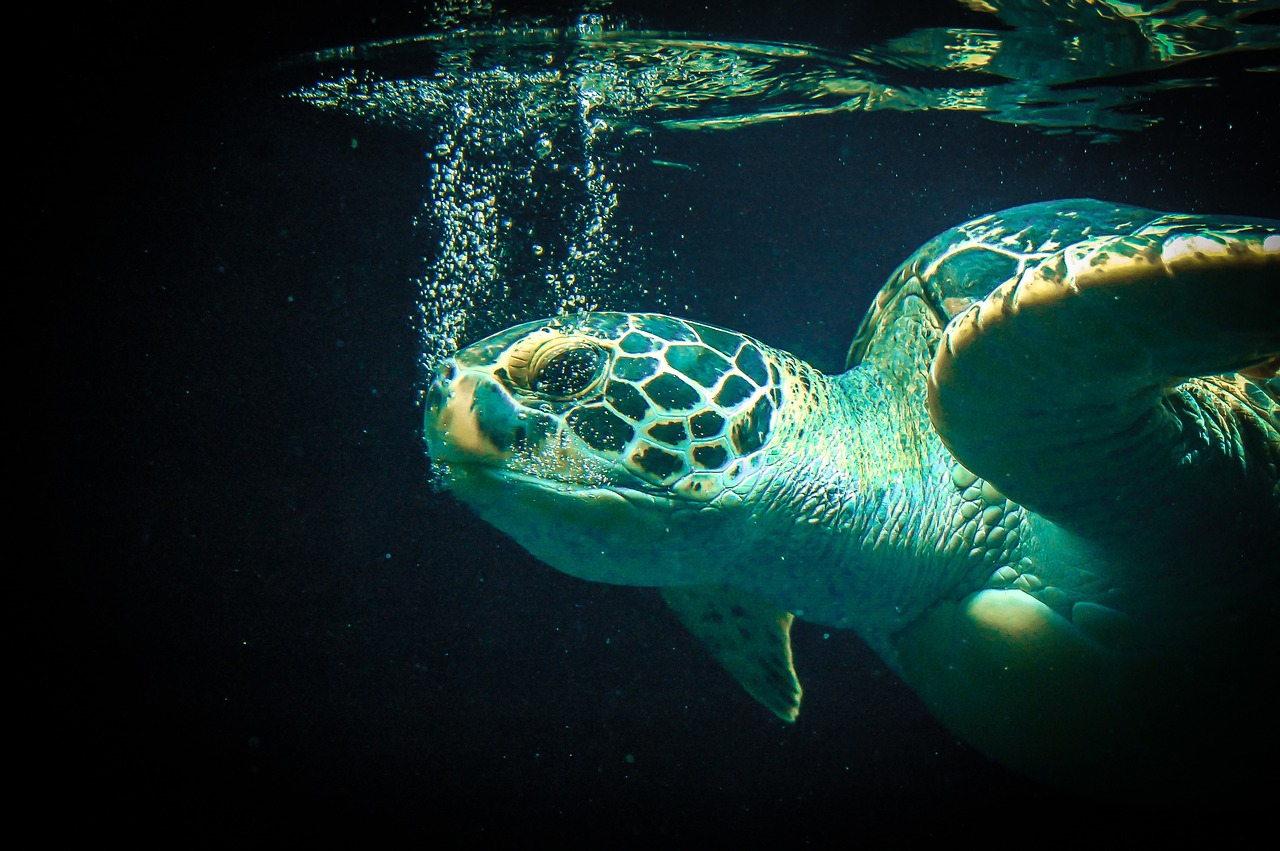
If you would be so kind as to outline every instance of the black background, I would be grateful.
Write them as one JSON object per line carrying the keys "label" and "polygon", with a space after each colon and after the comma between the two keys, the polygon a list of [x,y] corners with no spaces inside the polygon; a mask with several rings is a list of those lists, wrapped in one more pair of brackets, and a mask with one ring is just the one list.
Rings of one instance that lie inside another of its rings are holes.
{"label": "black background", "polygon": [[[302,51],[419,31],[426,13],[333,2],[301,6],[230,3],[207,9],[106,4],[49,23],[48,65],[27,77],[31,123],[10,129],[33,149],[11,168],[34,171],[35,241],[12,248],[35,261],[30,285],[47,304],[51,345],[34,344],[35,403],[53,414],[50,475],[39,457],[32,527],[14,533],[35,543],[30,611],[19,599],[34,659],[31,793],[107,831],[142,841],[491,837],[514,842],[854,842],[861,838],[988,838],[997,827],[1084,836],[1120,825],[1137,832],[1198,825],[1202,813],[1146,813],[1044,789],[993,765],[951,737],[853,635],[797,626],[796,661],[807,690],[805,712],[793,728],[778,724],[735,687],[647,591],[581,584],[541,565],[429,485],[418,430],[417,335],[409,319],[425,247],[409,223],[423,196],[422,143],[410,134],[358,125],[283,100],[273,61]],[[1158,105],[1167,121],[1112,147],[976,120],[953,126],[923,114],[862,125],[830,118],[700,142],[697,176],[663,174],[669,207],[627,214],[712,234],[682,256],[671,304],[837,367],[864,304],[895,264],[931,235],[978,212],[1053,196],[1090,195],[1159,207],[1277,215],[1273,82],[1170,94]],[[904,25],[871,4],[733,6],[733,11],[646,10],[648,21],[677,30],[837,44],[871,42],[930,23],[974,20],[949,4],[930,4]]]}

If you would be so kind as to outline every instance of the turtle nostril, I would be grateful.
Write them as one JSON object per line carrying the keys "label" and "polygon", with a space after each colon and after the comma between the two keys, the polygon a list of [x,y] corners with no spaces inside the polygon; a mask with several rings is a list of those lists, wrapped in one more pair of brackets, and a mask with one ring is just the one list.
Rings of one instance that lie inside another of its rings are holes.
{"label": "turtle nostril", "polygon": [[425,394],[424,401],[428,411],[435,412],[439,411],[448,398],[448,389],[456,375],[456,367],[453,362],[449,361],[436,369],[434,377]]}
{"label": "turtle nostril", "polygon": [[431,384],[426,393],[424,400],[426,407],[429,412],[437,412],[440,408],[444,400],[444,393],[440,382],[436,381]]}

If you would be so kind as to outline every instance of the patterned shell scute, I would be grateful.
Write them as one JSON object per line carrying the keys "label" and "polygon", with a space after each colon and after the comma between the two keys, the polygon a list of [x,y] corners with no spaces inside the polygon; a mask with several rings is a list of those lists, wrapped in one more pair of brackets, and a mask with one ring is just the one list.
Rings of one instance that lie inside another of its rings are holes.
{"label": "patterned shell scute", "polygon": [[[1065,247],[1092,236],[1133,232],[1160,215],[1152,210],[1083,199],[1027,205],[973,220],[945,232],[926,243],[895,271],[878,295],[860,325],[849,351],[847,366],[852,367],[868,359],[891,362],[884,364],[897,373],[892,361],[904,357],[916,364],[929,359],[941,332],[950,319],[1006,281],[1015,277]],[[902,347],[919,348],[914,352],[901,352]],[[904,319],[911,327],[895,328]]]}

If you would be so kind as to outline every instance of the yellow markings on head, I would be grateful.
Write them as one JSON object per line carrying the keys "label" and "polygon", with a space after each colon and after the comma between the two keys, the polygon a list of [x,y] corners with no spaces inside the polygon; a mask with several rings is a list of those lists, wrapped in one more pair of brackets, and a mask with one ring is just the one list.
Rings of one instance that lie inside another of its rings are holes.
{"label": "yellow markings on head", "polygon": [[713,472],[693,472],[682,477],[671,486],[672,491],[682,497],[693,501],[710,503],[724,492],[725,486],[719,473]]}
{"label": "yellow markings on head", "polygon": [[[582,355],[603,350],[609,344],[594,337],[580,334],[569,334],[543,329],[529,334],[511,346],[499,357],[496,368],[505,370],[512,384],[523,390],[536,391],[551,398],[568,399],[584,395],[598,386],[604,375],[603,363],[594,363],[589,369],[579,363],[576,376],[560,376],[562,380],[571,379],[565,387],[544,383],[550,366],[557,360],[575,353]],[[592,361],[588,354],[587,363]]]}
{"label": "yellow markings on head", "polygon": [[532,365],[536,354],[546,343],[563,336],[548,330],[539,330],[530,333],[512,345],[500,355],[497,366],[506,370],[514,382],[526,388],[529,386],[528,377],[532,371]]}
{"label": "yellow markings on head", "polygon": [[472,377],[464,377],[455,382],[450,391],[450,398],[439,412],[434,429],[439,438],[443,450],[441,460],[450,461],[489,461],[503,459],[506,455],[481,431],[475,411],[475,394],[476,380]]}

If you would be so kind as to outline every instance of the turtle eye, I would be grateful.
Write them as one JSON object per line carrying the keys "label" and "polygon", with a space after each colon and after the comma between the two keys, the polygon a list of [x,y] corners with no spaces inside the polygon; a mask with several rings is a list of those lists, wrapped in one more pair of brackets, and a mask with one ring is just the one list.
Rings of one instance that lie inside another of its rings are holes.
{"label": "turtle eye", "polygon": [[505,363],[510,380],[518,387],[557,400],[565,400],[581,396],[593,388],[602,377],[607,360],[605,351],[589,340],[538,332],[529,336],[509,352]]}
{"label": "turtle eye", "polygon": [[530,376],[530,389],[547,396],[559,399],[567,399],[583,394],[594,385],[602,370],[605,358],[603,351],[593,346],[579,346],[571,348],[563,348],[535,361],[535,369]]}

